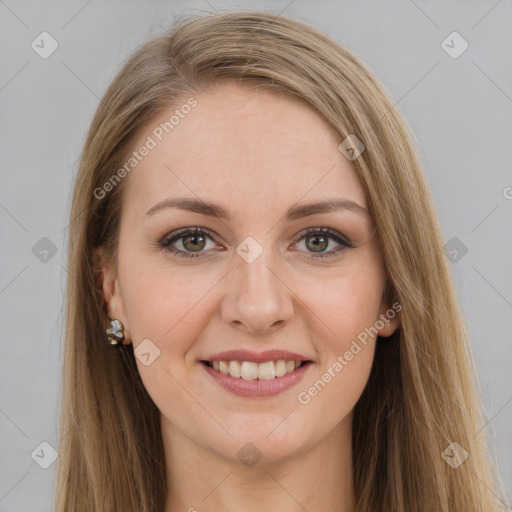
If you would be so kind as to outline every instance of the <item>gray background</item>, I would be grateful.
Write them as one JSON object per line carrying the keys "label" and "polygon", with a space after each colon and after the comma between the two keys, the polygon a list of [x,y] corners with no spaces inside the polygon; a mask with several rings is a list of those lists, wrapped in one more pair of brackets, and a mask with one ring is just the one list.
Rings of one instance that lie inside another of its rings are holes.
{"label": "gray background", "polygon": [[[512,187],[512,99],[511,42],[512,9],[511,0],[430,2],[417,0],[377,1],[266,1],[230,3],[218,0],[202,1],[26,1],[0,0],[0,135],[0,221],[2,242],[0,250],[0,307],[3,354],[0,360],[0,511],[51,511],[55,464],[44,470],[34,461],[48,461],[50,450],[39,444],[44,441],[57,448],[57,437],[62,347],[62,304],[66,270],[66,229],[72,184],[81,148],[98,101],[125,57],[149,35],[159,33],[175,15],[237,7],[270,9],[307,21],[340,40],[363,59],[390,91],[416,134],[447,240],[462,249],[452,267],[461,303],[467,316],[481,378],[488,422],[479,436],[495,432],[502,473],[508,494],[512,496],[512,386],[510,321],[512,317]],[[30,46],[42,31],[48,31],[60,46],[51,56],[44,60]],[[440,44],[455,30],[469,43],[469,48],[456,59],[448,55]]]}

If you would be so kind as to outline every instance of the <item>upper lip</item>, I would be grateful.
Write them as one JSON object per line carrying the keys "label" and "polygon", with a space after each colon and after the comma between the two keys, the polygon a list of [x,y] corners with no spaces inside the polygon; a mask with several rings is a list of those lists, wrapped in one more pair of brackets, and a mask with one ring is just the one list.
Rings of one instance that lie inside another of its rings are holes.
{"label": "upper lip", "polygon": [[269,350],[261,352],[250,351],[242,349],[230,350],[217,353],[205,359],[207,361],[234,361],[234,360],[260,363],[275,360],[309,361],[310,359],[296,353],[285,350]]}

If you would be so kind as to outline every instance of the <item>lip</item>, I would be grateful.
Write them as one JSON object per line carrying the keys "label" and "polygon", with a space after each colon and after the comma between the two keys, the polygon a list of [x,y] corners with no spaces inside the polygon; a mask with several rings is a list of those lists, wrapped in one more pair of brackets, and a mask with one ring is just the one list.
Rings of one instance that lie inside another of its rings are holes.
{"label": "lip", "polygon": [[310,361],[311,359],[289,351],[283,350],[269,350],[261,352],[257,352],[241,349],[237,350],[232,350],[221,352],[203,359],[206,361],[230,361],[234,360],[261,363],[269,361],[282,359],[286,360],[303,361]]}
{"label": "lip", "polygon": [[273,379],[265,380],[256,379],[252,380],[245,380],[241,378],[236,378],[216,370],[208,365],[202,360],[200,364],[205,370],[215,381],[219,386],[237,396],[248,398],[259,398],[275,396],[289,389],[300,382],[304,376],[315,363],[308,361],[292,372],[288,373],[281,377],[277,377]]}

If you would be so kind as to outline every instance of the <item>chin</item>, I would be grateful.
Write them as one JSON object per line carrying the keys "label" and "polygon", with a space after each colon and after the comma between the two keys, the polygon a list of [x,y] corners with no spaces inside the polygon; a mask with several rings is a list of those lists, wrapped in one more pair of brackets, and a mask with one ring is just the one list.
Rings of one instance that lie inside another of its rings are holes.
{"label": "chin", "polygon": [[236,422],[229,423],[229,431],[233,437],[223,436],[223,440],[218,443],[214,443],[214,449],[221,452],[222,456],[233,461],[238,461],[244,463],[245,458],[252,459],[258,459],[258,466],[280,462],[300,453],[307,445],[315,443],[312,437],[308,437],[304,427],[299,425],[295,429],[289,425],[281,429],[283,422],[283,416],[272,416],[275,420],[270,428],[268,422],[254,422],[254,414],[246,421],[241,421],[239,416]]}

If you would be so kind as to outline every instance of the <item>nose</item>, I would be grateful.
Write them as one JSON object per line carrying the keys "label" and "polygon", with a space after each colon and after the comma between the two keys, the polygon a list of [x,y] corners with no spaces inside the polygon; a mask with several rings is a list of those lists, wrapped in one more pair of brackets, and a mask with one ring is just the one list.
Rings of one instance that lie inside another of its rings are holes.
{"label": "nose", "polygon": [[275,262],[265,254],[270,251],[264,251],[256,260],[249,263],[240,258],[235,264],[235,268],[229,273],[227,284],[227,291],[221,304],[221,315],[224,321],[237,328],[250,333],[260,334],[273,332],[287,324],[294,314],[293,295],[282,278],[278,277]]}

